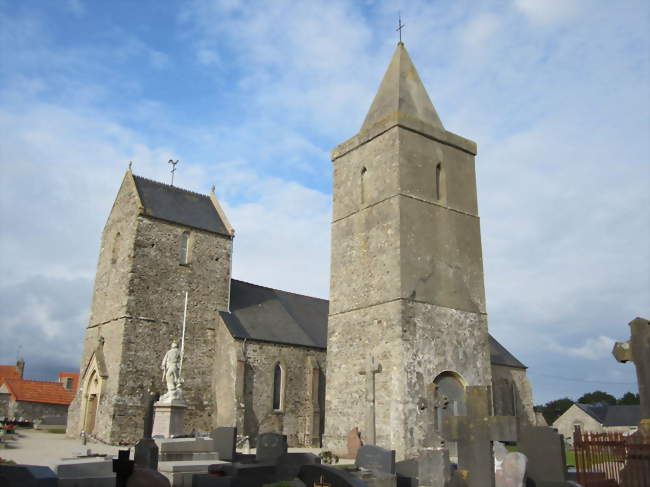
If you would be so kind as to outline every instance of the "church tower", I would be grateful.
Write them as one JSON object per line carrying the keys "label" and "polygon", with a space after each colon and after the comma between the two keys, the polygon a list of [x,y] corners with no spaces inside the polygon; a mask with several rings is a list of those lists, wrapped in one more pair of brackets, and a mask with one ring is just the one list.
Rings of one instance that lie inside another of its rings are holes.
{"label": "church tower", "polygon": [[173,341],[180,341],[187,292],[186,334],[182,376],[184,380],[183,391],[188,408],[185,415],[185,430],[207,431],[216,424],[216,400],[214,382],[215,331],[218,325],[218,311],[228,311],[229,302],[232,241],[234,233],[214,194],[203,195],[134,175],[128,168],[103,231],[94,287],[91,315],[86,329],[78,392],[70,407],[67,434],[76,438],[83,431],[107,442],[136,442],[142,435],[146,405],[145,398],[149,389],[165,393],[160,362]]}
{"label": "church tower", "polygon": [[463,390],[466,385],[491,385],[491,374],[475,171],[476,143],[445,130],[405,48],[400,41],[359,133],[333,150],[333,210],[330,303],[328,323],[325,447],[334,451],[345,451],[347,433],[357,425],[364,440],[386,448],[396,449],[398,460],[414,456],[428,441],[426,408],[433,408],[435,386],[446,390],[452,414],[464,414]]}

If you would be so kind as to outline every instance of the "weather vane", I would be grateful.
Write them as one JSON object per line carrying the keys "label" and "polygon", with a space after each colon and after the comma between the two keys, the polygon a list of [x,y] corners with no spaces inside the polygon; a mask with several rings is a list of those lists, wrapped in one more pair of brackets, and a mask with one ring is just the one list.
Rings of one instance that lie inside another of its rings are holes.
{"label": "weather vane", "polygon": [[401,12],[399,13],[398,22],[398,28],[395,30],[399,32],[399,41],[401,44],[402,40],[402,30],[405,26],[401,21]]}
{"label": "weather vane", "polygon": [[171,174],[171,186],[175,185],[174,184],[174,174],[176,170],[176,166],[179,162],[179,160],[174,161],[171,159],[167,162],[172,165]]}

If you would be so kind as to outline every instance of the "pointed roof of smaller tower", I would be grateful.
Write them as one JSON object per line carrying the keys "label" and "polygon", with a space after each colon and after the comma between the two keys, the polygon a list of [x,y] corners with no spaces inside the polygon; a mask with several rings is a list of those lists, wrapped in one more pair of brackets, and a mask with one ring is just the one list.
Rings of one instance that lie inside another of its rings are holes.
{"label": "pointed roof of smaller tower", "polygon": [[399,42],[376,95],[361,128],[360,133],[366,130],[394,115],[399,120],[416,120],[435,127],[444,130],[442,123],[402,42]]}

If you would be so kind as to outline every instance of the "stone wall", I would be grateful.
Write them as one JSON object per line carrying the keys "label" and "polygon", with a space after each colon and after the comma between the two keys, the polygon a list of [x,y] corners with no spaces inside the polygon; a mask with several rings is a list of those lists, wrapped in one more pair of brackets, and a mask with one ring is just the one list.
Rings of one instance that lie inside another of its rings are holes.
{"label": "stone wall", "polygon": [[66,416],[68,409],[68,405],[42,403],[38,402],[18,401],[11,399],[8,404],[8,412],[7,417],[24,418],[28,420],[38,419],[48,415],[57,416]]}
{"label": "stone wall", "polygon": [[[231,238],[139,215],[140,209],[135,187],[128,172],[119,192],[103,233],[90,322],[87,329],[81,366],[81,386],[70,411],[68,434],[75,437],[83,427],[84,403],[87,393],[87,379],[92,372],[88,366],[102,338],[107,375],[102,384],[94,431],[99,438],[112,443],[137,441],[142,435],[146,391],[150,388],[165,393],[161,367],[162,358],[174,339],[180,344],[185,297],[185,291],[189,292],[183,370],[185,400],[188,404],[185,419],[186,431],[208,431],[217,423],[212,413],[215,408],[215,396],[213,388],[215,337],[219,309],[227,309],[230,279]],[[189,232],[189,261],[183,265],[179,259],[180,242],[185,232]]]}
{"label": "stone wall", "polygon": [[536,421],[533,406],[532,388],[526,374],[526,369],[516,368],[498,365],[492,365],[492,383],[494,415],[516,415],[524,424],[535,425]]}
{"label": "stone wall", "polygon": [[596,420],[574,404],[551,425],[561,434],[564,436],[566,442],[570,445],[572,444],[573,434],[575,425],[579,424],[582,431],[587,432],[602,432],[604,427]]}
{"label": "stone wall", "polygon": [[8,416],[8,408],[10,400],[10,394],[6,393],[0,393],[0,416]]}
{"label": "stone wall", "polygon": [[[428,389],[440,373],[449,372],[456,374],[464,385],[491,385],[491,373],[485,304],[480,228],[477,206],[473,143],[447,132],[416,132],[400,125],[393,125],[376,134],[362,133],[333,150],[334,176],[330,305],[328,331],[328,364],[325,447],[338,451],[345,450],[346,433],[356,425],[366,434],[367,409],[365,377],[360,375],[371,353],[383,368],[375,377],[376,444],[396,450],[398,460],[415,455],[424,445],[427,419],[418,406],[430,399]],[[442,177],[435,177],[438,166],[442,171]]]}
{"label": "stone wall", "polygon": [[[254,440],[258,432],[276,431],[287,435],[291,447],[313,446],[311,440],[314,409],[312,404],[311,367],[316,363],[320,369],[320,386],[318,390],[318,427],[322,429],[324,410],[324,380],[326,356],[324,350],[310,348],[261,342],[247,341],[245,348],[246,368],[245,375],[244,398],[245,416],[243,434],[251,436]],[[273,390],[275,365],[279,363],[283,371],[283,399],[279,410],[273,410]],[[242,347],[242,342],[237,340],[234,345],[233,352]]]}

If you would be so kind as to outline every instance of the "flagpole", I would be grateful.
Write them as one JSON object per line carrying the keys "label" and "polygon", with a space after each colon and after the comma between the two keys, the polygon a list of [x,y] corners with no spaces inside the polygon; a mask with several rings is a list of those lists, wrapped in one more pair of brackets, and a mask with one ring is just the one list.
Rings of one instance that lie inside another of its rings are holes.
{"label": "flagpole", "polygon": [[179,377],[182,377],[182,371],[184,352],[185,335],[186,327],[186,320],[188,301],[188,292],[186,291],[185,295],[185,299],[183,319],[182,329],[181,346],[181,350],[180,355],[181,353],[179,372]]}

